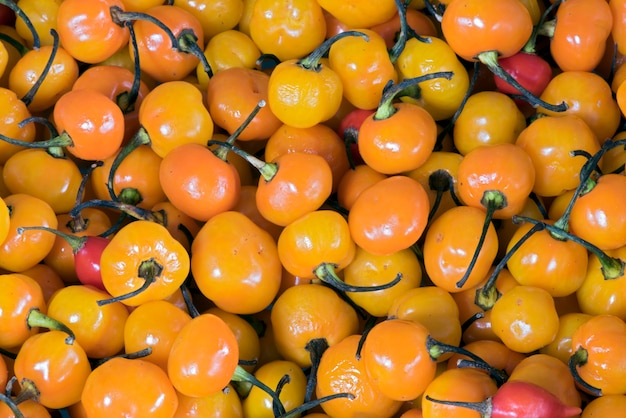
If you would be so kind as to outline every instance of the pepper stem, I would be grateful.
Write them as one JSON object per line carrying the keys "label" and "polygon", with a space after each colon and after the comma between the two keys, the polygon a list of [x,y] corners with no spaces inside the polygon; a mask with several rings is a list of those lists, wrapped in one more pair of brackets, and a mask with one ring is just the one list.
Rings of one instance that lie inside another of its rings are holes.
{"label": "pepper stem", "polygon": [[487,362],[477,355],[463,348],[443,343],[436,340],[429,335],[426,341],[426,347],[432,360],[437,361],[439,357],[447,353],[452,353],[462,355],[468,357],[476,363],[476,366],[489,372],[490,376],[494,379],[499,386],[503,384],[508,378],[507,373],[503,370],[495,368],[487,363]]}
{"label": "pepper stem", "polygon": [[570,372],[574,378],[577,384],[587,392],[597,397],[602,396],[602,390],[591,385],[582,379],[582,378],[578,372],[578,366],[582,366],[586,364],[588,360],[588,353],[586,349],[579,347],[570,357],[568,361],[568,365]]}
{"label": "pepper stem", "polygon": [[381,285],[371,286],[355,286],[347,284],[337,276],[336,272],[337,264],[324,262],[314,269],[313,272],[317,279],[333,288],[342,292],[349,292],[356,293],[380,291],[390,288],[399,282],[403,277],[401,273],[398,273],[392,281]]}
{"label": "pepper stem", "polygon": [[317,372],[319,367],[319,363],[323,354],[329,346],[327,340],[324,338],[316,338],[309,341],[305,346],[305,350],[309,352],[311,361],[311,366],[305,392],[304,402],[306,403],[310,402],[313,397],[317,381]]}
{"label": "pepper stem", "polygon": [[149,288],[163,272],[163,266],[157,262],[154,258],[150,258],[141,262],[138,268],[138,277],[144,280],[144,283],[138,288],[128,293],[111,298],[97,301],[98,306],[102,306],[121,301],[127,300],[140,294],[144,291]]}
{"label": "pepper stem", "polygon": [[[133,65],[134,66],[133,81],[130,91],[126,91],[119,94],[116,98],[116,102],[124,114],[127,114],[134,111],[136,101],[138,97],[141,84],[141,71],[139,54],[134,54]],[[138,49],[135,31],[132,22],[125,22],[124,25],[129,29],[130,41],[133,48],[136,52]]]}
{"label": "pepper stem", "polygon": [[308,56],[303,58],[298,61],[298,65],[305,69],[317,71],[320,65],[319,62],[335,42],[346,37],[353,36],[357,36],[361,37],[367,41],[369,41],[369,37],[364,33],[357,31],[344,31],[326,40],[321,44],[312,52]]}
{"label": "pepper stem", "polygon": [[13,11],[24,23],[30,32],[33,38],[33,49],[37,50],[40,49],[41,44],[40,42],[40,38],[32,22],[28,16],[14,1],[8,0],[0,0],[0,4],[4,5]]}
{"label": "pepper stem", "polygon": [[72,249],[73,253],[75,254],[83,248],[88,238],[89,237],[83,236],[71,235],[55,229],[42,226],[32,226],[28,227],[17,227],[17,233],[21,235],[23,232],[33,230],[44,231],[49,232],[64,239],[68,243]]}
{"label": "pepper stem", "polygon": [[19,409],[15,401],[14,401],[8,396],[3,393],[0,393],[0,402],[6,404],[11,411],[14,416],[14,418],[24,418],[24,416],[20,410]]}
{"label": "pepper stem", "polygon": [[469,278],[477,261],[484,243],[494,212],[507,206],[507,200],[505,195],[501,192],[497,190],[488,190],[484,192],[481,203],[486,209],[486,213],[484,223],[478,243],[469,265],[463,277],[456,283],[456,287],[460,289],[463,287]]}
{"label": "pepper stem", "polygon": [[[248,116],[228,138],[227,138],[226,142],[233,147],[235,142],[242,132],[246,129],[262,108],[266,106],[266,100],[260,100]],[[227,154],[231,149],[227,148],[229,147],[220,146],[213,152],[217,157],[226,162]]]}
{"label": "pepper stem", "polygon": [[480,413],[482,417],[491,417],[493,409],[492,402],[490,398],[480,402],[451,401],[445,400],[440,400],[432,398],[426,394],[425,399],[432,402],[450,406],[460,407],[464,408],[471,409]]}
{"label": "pepper stem", "polygon": [[541,222],[536,224],[520,238],[498,263],[492,272],[484,286],[476,290],[476,294],[474,303],[482,309],[486,311],[491,309],[497,300],[501,295],[496,286],[496,282],[499,275],[515,252],[535,233],[546,228],[546,223]]}
{"label": "pepper stem", "polygon": [[230,151],[232,151],[244,159],[255,168],[257,169],[265,181],[269,182],[276,174],[278,170],[278,165],[274,163],[269,163],[257,158],[250,154],[232,145],[227,142],[215,140],[211,140],[206,143],[209,145],[217,145],[225,147]]}
{"label": "pepper stem", "polygon": [[36,94],[46,78],[50,71],[58,50],[59,44],[59,38],[58,34],[55,29],[50,29],[50,33],[53,38],[53,43],[51,53],[42,71],[42,73],[26,94],[20,99],[27,107],[31,104]]}
{"label": "pepper stem", "polygon": [[283,405],[276,392],[240,366],[237,366],[231,380],[237,382],[246,382],[251,384],[257,387],[267,393],[273,400],[274,416],[281,416],[285,414],[285,410]]}
{"label": "pepper stem", "polygon": [[78,216],[83,209],[91,207],[101,207],[119,210],[124,214],[128,215],[136,219],[151,221],[166,226],[166,220],[164,211],[151,211],[132,205],[120,202],[98,199],[94,199],[82,203],[71,210],[69,214],[72,218]]}
{"label": "pepper stem", "polygon": [[194,56],[199,59],[203,66],[203,68],[209,79],[213,76],[213,72],[210,64],[207,58],[202,50],[199,46],[197,42],[198,38],[191,28],[187,28],[182,30],[177,39],[178,43],[178,50],[184,53],[188,53]]}
{"label": "pepper stem", "polygon": [[72,330],[67,326],[58,320],[54,319],[43,313],[37,308],[32,308],[29,312],[26,319],[27,325],[29,329],[35,327],[41,327],[61,331],[67,334],[68,336],[64,342],[69,345],[73,344],[75,340],[75,336]]}
{"label": "pepper stem", "polygon": [[436,72],[412,78],[405,79],[399,83],[395,84],[391,81],[386,85],[378,107],[374,115],[374,120],[380,120],[389,118],[397,111],[394,106],[393,102],[397,95],[406,89],[410,87],[426,81],[438,78],[443,78],[450,80],[455,73],[447,71],[449,72]]}
{"label": "pepper stem", "polygon": [[564,231],[569,231],[569,220],[575,201],[586,192],[590,191],[588,182],[599,163],[600,159],[610,150],[618,146],[626,146],[626,139],[618,140],[607,139],[602,145],[599,151],[597,152],[587,160],[581,169],[579,175],[580,181],[562,216],[554,223],[554,226]]}
{"label": "pepper stem", "polygon": [[[548,230],[553,238],[559,240],[567,240],[572,241],[584,247],[590,252],[597,257],[601,264],[601,270],[605,280],[609,280],[616,279],[623,276],[626,267],[626,263],[621,259],[612,257],[608,255],[598,247],[587,241],[559,228],[544,222],[544,227]],[[515,215],[513,218],[517,221],[523,221],[535,224],[541,222],[534,219]]]}
{"label": "pepper stem", "polygon": [[477,57],[477,59],[488,67],[494,74],[508,83],[519,91],[524,99],[534,107],[542,107],[553,112],[562,112],[567,110],[568,106],[565,102],[555,105],[546,102],[542,100],[529,91],[524,87],[510,74],[502,68],[498,62],[498,55],[497,51],[486,51],[481,53]]}
{"label": "pepper stem", "polygon": [[[114,183],[115,175],[119,167],[126,157],[132,152],[143,145],[149,145],[151,141],[147,132],[142,126],[133,136],[128,144],[122,148],[113,161],[109,173],[107,180],[107,189],[112,200],[115,201],[120,201],[114,190]],[[132,203],[127,201],[122,200],[123,203]]]}

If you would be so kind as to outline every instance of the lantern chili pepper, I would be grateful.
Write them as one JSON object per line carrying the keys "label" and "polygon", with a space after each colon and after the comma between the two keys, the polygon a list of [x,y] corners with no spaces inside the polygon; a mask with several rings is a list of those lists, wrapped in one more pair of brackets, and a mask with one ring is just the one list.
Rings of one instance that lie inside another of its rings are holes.
{"label": "lantern chili pepper", "polygon": [[137,306],[147,301],[163,299],[171,295],[185,280],[190,270],[190,259],[189,255],[181,244],[171,236],[165,227],[154,222],[139,220],[124,226],[111,240],[109,244],[102,253],[101,260],[101,273],[104,286],[113,298],[100,301],[98,303],[109,303],[122,300],[127,306]]}

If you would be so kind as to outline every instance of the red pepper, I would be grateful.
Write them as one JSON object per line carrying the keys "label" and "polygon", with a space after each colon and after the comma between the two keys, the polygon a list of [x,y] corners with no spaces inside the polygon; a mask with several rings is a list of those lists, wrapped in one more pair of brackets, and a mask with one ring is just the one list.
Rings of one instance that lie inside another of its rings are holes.
{"label": "red pepper", "polygon": [[[548,84],[552,77],[552,70],[547,61],[537,55],[524,52],[520,52],[509,57],[499,59],[498,61],[502,68],[508,73],[524,87],[536,96],[539,97]],[[521,95],[520,91],[516,88],[512,86],[503,79],[494,75],[494,79],[497,89],[506,94],[510,94]]]}
{"label": "red pepper", "polygon": [[493,396],[482,402],[461,402],[438,400],[426,397],[430,401],[448,405],[468,408],[480,412],[482,417],[487,418],[566,418],[578,415],[582,412],[580,408],[564,405],[556,396],[545,389],[532,383],[521,381],[510,381],[503,384]]}
{"label": "red pepper", "polygon": [[358,147],[358,132],[364,120],[375,112],[373,110],[355,109],[348,113],[341,121],[337,130],[340,137],[343,138],[346,143],[346,149],[349,150],[349,156],[353,165],[357,165],[364,164],[364,162],[360,155]]}

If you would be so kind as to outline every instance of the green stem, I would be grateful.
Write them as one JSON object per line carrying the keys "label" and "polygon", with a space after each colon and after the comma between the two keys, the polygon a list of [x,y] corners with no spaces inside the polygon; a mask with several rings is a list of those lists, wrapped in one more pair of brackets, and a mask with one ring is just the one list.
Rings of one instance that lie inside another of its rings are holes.
{"label": "green stem", "polygon": [[[141,85],[141,71],[139,54],[134,54],[133,65],[134,65],[133,82],[131,90],[120,93],[116,98],[116,102],[124,114],[127,114],[135,110],[135,103],[136,103]],[[130,41],[133,48],[136,52],[138,49],[135,31],[132,22],[125,22],[124,25],[129,29]]]}
{"label": "green stem", "polygon": [[560,4],[562,0],[555,0],[551,5],[547,7],[543,14],[541,16],[537,24],[533,27],[533,31],[529,39],[525,45],[522,49],[523,52],[533,54],[537,51],[535,51],[536,39],[540,32],[540,28],[544,26],[544,23],[552,11]]}
{"label": "green stem", "polygon": [[450,80],[454,74],[453,72],[436,72],[434,73],[428,74],[417,77],[405,79],[401,82],[396,84],[389,84],[383,91],[382,97],[378,107],[374,115],[374,120],[380,120],[387,119],[393,115],[397,111],[393,104],[395,98],[400,93],[407,88],[432,79],[443,78]]}
{"label": "green stem", "polygon": [[[151,141],[147,132],[142,126],[126,146],[124,146],[116,156],[112,163],[107,180],[107,187],[110,197],[113,201],[120,201],[114,190],[114,183],[115,175],[120,165],[129,154],[138,148],[144,145],[149,145]],[[129,202],[123,201],[123,203],[131,203]]]}
{"label": "green stem", "polygon": [[176,37],[170,29],[165,24],[149,14],[138,12],[126,12],[117,6],[111,6],[110,11],[111,17],[113,22],[122,27],[128,22],[131,23],[137,20],[141,20],[149,22],[156,25],[167,34],[166,35],[170,40],[173,49],[178,49],[178,42]]}
{"label": "green stem", "polygon": [[478,60],[484,64],[497,76],[505,81],[520,92],[524,99],[534,107],[534,108],[541,107],[553,112],[565,112],[568,108],[567,103],[563,102],[557,105],[550,104],[539,98],[524,87],[510,74],[502,68],[498,62],[498,55],[497,51],[486,51],[481,53],[477,56]]}
{"label": "green stem", "polygon": [[496,282],[499,275],[515,252],[535,233],[545,229],[546,225],[543,221],[536,224],[520,238],[498,263],[492,272],[484,286],[476,290],[475,304],[485,311],[490,310],[501,295],[496,286]]}
{"label": "green stem", "polygon": [[27,148],[43,149],[47,149],[57,147],[62,147],[73,146],[73,142],[67,133],[68,132],[64,132],[59,135],[49,140],[43,141],[30,142],[12,139],[0,133],[0,140],[1,140],[10,144]]}
{"label": "green stem", "polygon": [[58,50],[59,46],[59,38],[58,34],[55,29],[50,29],[50,33],[53,38],[53,44],[50,56],[43,69],[41,74],[33,85],[25,95],[20,99],[27,107],[31,104],[36,94],[46,78],[50,71]]}
{"label": "green stem", "polygon": [[469,265],[463,277],[456,283],[456,287],[460,289],[464,286],[470,275],[478,259],[493,217],[493,214],[498,210],[507,207],[507,200],[505,195],[501,192],[497,190],[489,190],[484,192],[481,203],[486,209],[486,213],[484,223],[478,243]]}
{"label": "green stem", "polygon": [[246,382],[251,384],[257,387],[262,390],[266,393],[272,398],[273,402],[273,406],[277,414],[275,413],[276,416],[281,416],[285,414],[285,410],[283,405],[276,392],[269,388],[266,384],[262,382],[253,375],[245,370],[241,366],[237,366],[237,367],[231,379],[232,381],[239,382]]}
{"label": "green stem", "polygon": [[[360,360],[361,358],[361,352],[364,344],[369,333],[376,323],[377,323],[378,319],[377,317],[370,315],[364,325],[362,330],[361,337],[357,346],[357,349],[355,355],[355,359]],[[387,319],[393,319],[392,317]]]}
{"label": "green stem", "polygon": [[210,64],[207,58],[202,50],[199,46],[197,42],[198,38],[191,28],[187,28],[182,30],[177,39],[178,43],[178,50],[184,53],[188,53],[194,56],[199,59],[203,66],[203,68],[208,77],[209,78],[213,77],[213,72]]}
{"label": "green stem", "polygon": [[501,385],[508,379],[508,376],[504,370],[497,369],[487,363],[487,362],[477,355],[463,348],[443,343],[434,339],[429,335],[426,342],[426,347],[432,360],[436,362],[438,358],[447,353],[459,354],[468,357],[475,362],[480,365],[480,368],[488,371],[495,380],[499,387]]}
{"label": "green stem", "polygon": [[309,70],[317,71],[320,65],[320,61],[330,48],[335,42],[346,37],[355,36],[359,36],[369,42],[369,37],[364,33],[357,31],[344,31],[326,40],[321,44],[312,52],[308,56],[303,58],[298,61],[298,65],[303,68]]}
{"label": "green stem", "polygon": [[582,366],[586,364],[588,360],[588,353],[586,349],[580,347],[571,355],[568,361],[568,365],[570,372],[577,384],[581,387],[587,392],[597,397],[602,396],[602,390],[593,386],[586,382],[581,377],[578,372],[578,366]]}
{"label": "green stem", "polygon": [[68,336],[65,341],[68,345],[74,344],[75,339],[75,335],[71,329],[61,322],[48,316],[40,311],[38,308],[32,308],[29,312],[26,319],[27,325],[29,328],[40,327],[61,331],[67,334]]}
{"label": "green stem", "polygon": [[300,416],[302,413],[314,408],[324,403],[335,399],[346,398],[350,400],[354,399],[356,397],[350,393],[339,393],[322,397],[305,403],[289,411],[284,414],[279,416],[279,418],[294,418]]}
{"label": "green stem", "polygon": [[401,273],[398,273],[392,281],[381,285],[371,286],[355,286],[346,284],[345,282],[338,277],[335,270],[338,266],[336,264],[324,262],[314,269],[314,273],[317,279],[333,288],[342,292],[360,293],[365,292],[371,292],[384,290],[392,287],[398,283],[403,277]]}
{"label": "green stem", "polygon": [[37,50],[40,49],[41,44],[40,42],[40,38],[35,28],[30,19],[16,3],[18,3],[14,1],[8,0],[0,0],[0,4],[1,4],[11,9],[24,23],[27,27],[31,34],[33,38],[33,49]]}
{"label": "green stem", "polygon": [[626,139],[618,140],[607,139],[602,145],[600,149],[592,157],[587,160],[581,169],[579,175],[580,181],[562,216],[554,223],[554,227],[558,228],[563,231],[569,231],[569,219],[575,202],[580,196],[589,191],[589,185],[588,181],[591,177],[599,162],[606,152],[618,146],[626,146]]}
{"label": "green stem", "polygon": [[8,396],[4,394],[0,393],[0,402],[6,404],[13,414],[14,418],[24,418],[24,416],[20,410],[19,409],[16,403]]}
{"label": "green stem", "polygon": [[[587,241],[553,225],[545,224],[544,226],[546,230],[548,230],[553,238],[559,240],[568,240],[576,243],[582,246],[598,258],[601,265],[601,270],[605,281],[619,278],[623,276],[625,271],[626,263],[621,259],[612,257],[608,255],[598,247]],[[535,224],[542,222],[531,218],[519,216],[512,217],[517,221],[529,222]]]}
{"label": "green stem", "polygon": [[265,181],[267,182],[271,181],[276,174],[278,170],[278,165],[274,163],[268,163],[232,145],[227,142],[214,140],[211,140],[206,143],[209,145],[217,145],[225,147],[230,151],[234,152],[238,155],[243,158],[256,169],[257,169]]}
{"label": "green stem", "polygon": [[317,381],[317,373],[322,355],[329,347],[327,340],[324,338],[317,338],[309,341],[305,346],[305,350],[309,352],[311,361],[311,366],[305,392],[304,402],[310,402],[313,397]]}
{"label": "green stem", "polygon": [[4,33],[0,33],[0,41],[4,41],[6,42],[17,50],[21,57],[22,56],[23,56],[30,51],[28,48],[18,41],[8,35]]}
{"label": "green stem", "polygon": [[108,208],[118,210],[136,219],[151,221],[166,226],[166,219],[163,211],[150,211],[136,206],[114,201],[97,199],[93,199],[82,203],[72,209],[69,213],[71,217],[77,217],[83,209],[91,207]]}
{"label": "green stem", "polygon": [[[266,106],[266,100],[260,100],[255,106],[254,108],[244,121],[238,127],[227,139],[226,142],[232,146],[234,146],[235,141],[237,140],[240,135],[249,125],[260,111],[260,110]],[[232,149],[220,145],[214,152],[217,157],[226,162],[228,152]]]}
{"label": "green stem", "polygon": [[75,254],[83,248],[88,239],[88,236],[81,236],[71,235],[58,230],[42,226],[33,226],[29,227],[18,227],[17,230],[18,234],[21,234],[25,231],[36,230],[49,232],[64,239],[68,243],[72,249],[73,253]]}
{"label": "green stem", "polygon": [[141,262],[138,268],[138,272],[137,277],[144,280],[143,284],[138,288],[128,293],[107,299],[99,300],[97,302],[98,306],[104,306],[113,303],[127,300],[140,294],[149,288],[149,286],[156,282],[157,278],[159,278],[163,271],[164,267],[153,258]]}

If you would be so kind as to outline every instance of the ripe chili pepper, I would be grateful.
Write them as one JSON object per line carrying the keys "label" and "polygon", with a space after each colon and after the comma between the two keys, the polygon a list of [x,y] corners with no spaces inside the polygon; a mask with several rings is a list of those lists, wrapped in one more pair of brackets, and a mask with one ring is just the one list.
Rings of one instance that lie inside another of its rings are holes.
{"label": "ripe chili pepper", "polygon": [[511,381],[501,386],[493,396],[482,402],[475,403],[447,401],[434,399],[429,396],[425,397],[429,401],[446,405],[470,408],[479,412],[486,418],[566,418],[580,414],[581,408],[566,406],[555,396],[546,390],[534,384],[520,381]]}
{"label": "ripe chili pepper", "polygon": [[79,281],[85,285],[91,285],[104,290],[100,268],[100,259],[103,251],[110,242],[110,240],[106,238],[95,236],[81,236],[71,235],[57,230],[44,227],[19,227],[17,232],[21,233],[28,230],[38,230],[50,232],[66,240],[71,247],[74,255],[74,259],[76,274]]}

